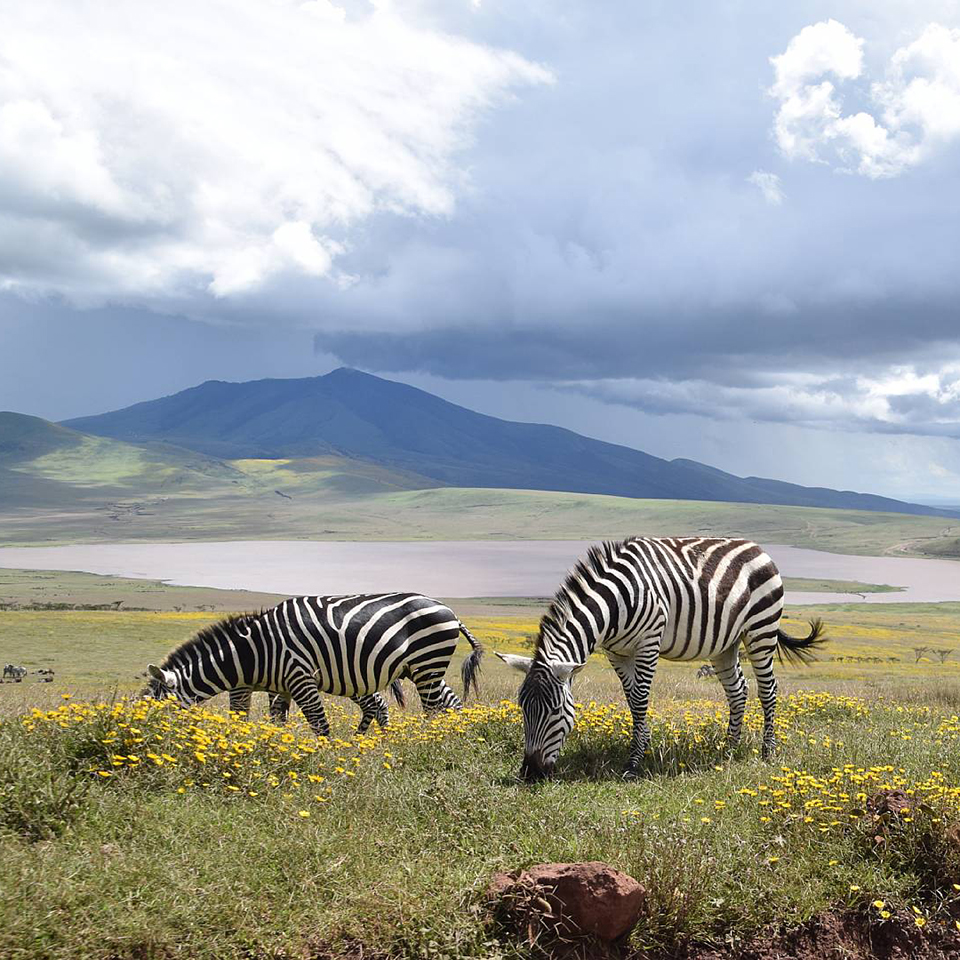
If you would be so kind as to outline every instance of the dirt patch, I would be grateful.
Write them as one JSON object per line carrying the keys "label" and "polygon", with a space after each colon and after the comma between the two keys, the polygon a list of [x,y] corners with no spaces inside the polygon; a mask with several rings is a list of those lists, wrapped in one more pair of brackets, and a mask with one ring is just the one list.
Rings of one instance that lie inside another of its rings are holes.
{"label": "dirt patch", "polygon": [[895,915],[883,922],[857,913],[827,913],[814,918],[802,926],[786,932],[717,947],[713,945],[685,944],[678,951],[667,954],[636,954],[636,960],[714,960],[838,960],[946,960],[960,958],[960,932],[945,927],[932,925],[919,929],[910,913]]}

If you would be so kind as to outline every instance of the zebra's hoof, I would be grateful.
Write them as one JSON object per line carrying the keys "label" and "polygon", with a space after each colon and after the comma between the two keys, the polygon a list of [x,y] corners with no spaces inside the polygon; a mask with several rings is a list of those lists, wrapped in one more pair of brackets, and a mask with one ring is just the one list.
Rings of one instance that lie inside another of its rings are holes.
{"label": "zebra's hoof", "polygon": [[763,744],[761,751],[761,759],[767,761],[772,760],[776,756],[777,750],[776,744]]}
{"label": "zebra's hoof", "polygon": [[625,781],[634,781],[640,778],[640,768],[636,765],[629,765],[624,770],[622,774],[622,779]]}

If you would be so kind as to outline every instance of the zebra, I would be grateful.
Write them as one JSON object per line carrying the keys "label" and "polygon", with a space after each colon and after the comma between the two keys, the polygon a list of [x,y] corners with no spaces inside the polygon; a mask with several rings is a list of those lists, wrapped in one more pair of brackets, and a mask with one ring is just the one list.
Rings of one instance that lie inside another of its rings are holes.
{"label": "zebra", "polygon": [[27,668],[20,666],[7,663],[3,669],[2,680],[10,680],[17,683],[21,682],[28,672]]}
{"label": "zebra", "polygon": [[738,658],[741,639],[753,666],[764,717],[762,755],[768,759],[776,748],[774,722],[777,686],[773,671],[773,655],[803,664],[813,659],[811,649],[825,642],[821,620],[811,621],[807,637],[793,638],[780,629],[784,589],[775,563],[757,544],[747,540],[719,538],[632,538],[592,547],[565,580],[540,623],[534,658],[498,654],[506,663],[526,673],[517,698],[524,716],[525,746],[520,778],[531,782],[551,775],[562,745],[575,722],[572,680],[599,646],[620,678],[633,720],[633,734],[625,778],[637,777],[651,737],[646,718],[651,685],[658,659],[710,661],[729,701],[728,745],[739,743],[747,695],[747,684]]}
{"label": "zebra", "polygon": [[172,696],[184,705],[201,702],[225,690],[263,690],[293,698],[318,736],[329,736],[329,727],[319,693],[361,698],[385,689],[394,681],[405,677],[415,683],[425,712],[462,708],[462,702],[443,679],[461,633],[473,648],[461,667],[465,698],[473,687],[478,690],[478,675],[483,648],[447,606],[414,592],[367,595],[294,597],[258,614],[233,615],[203,629],[167,656],[160,666],[148,665],[149,681],[144,695],[162,698]]}
{"label": "zebra", "polygon": [[[349,697],[361,708],[362,716],[356,732],[361,734],[366,732],[374,720],[383,730],[388,726],[389,712],[386,700],[380,692],[358,697]],[[268,697],[268,709],[271,720],[281,726],[287,722],[291,701],[288,694],[270,693]],[[228,710],[232,713],[244,713],[249,715],[252,692],[251,688],[234,688],[230,693]],[[406,698],[400,680],[395,680],[390,687],[390,691],[396,702],[403,709],[406,705]]]}

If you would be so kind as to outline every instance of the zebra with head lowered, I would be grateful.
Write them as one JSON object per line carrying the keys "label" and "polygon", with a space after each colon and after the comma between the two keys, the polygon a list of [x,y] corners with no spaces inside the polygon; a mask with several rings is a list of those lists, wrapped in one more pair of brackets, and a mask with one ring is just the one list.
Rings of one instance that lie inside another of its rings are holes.
{"label": "zebra with head lowered", "polygon": [[776,746],[774,723],[777,685],[773,672],[773,654],[798,662],[809,662],[812,648],[824,642],[820,620],[812,623],[808,637],[792,638],[780,629],[784,589],[775,563],[758,545],[747,540],[703,538],[634,538],[591,548],[564,582],[541,622],[534,658],[500,655],[503,660],[526,673],[518,698],[524,716],[525,749],[520,778],[535,781],[551,774],[563,742],[575,723],[571,680],[597,648],[601,649],[619,676],[633,719],[633,736],[625,776],[637,776],[651,736],[646,717],[652,680],[659,657],[675,660],[709,659],[725,691],[730,709],[727,737],[730,747],[739,743],[748,687],[738,658],[741,640],[754,669],[764,716],[763,755],[768,758]]}
{"label": "zebra with head lowered", "polygon": [[435,600],[411,592],[372,595],[292,597],[259,614],[230,617],[202,630],[167,656],[160,666],[150,665],[147,695],[162,698],[172,696],[185,705],[201,702],[225,690],[263,690],[293,698],[318,736],[329,736],[329,727],[319,693],[358,698],[372,696],[403,677],[415,683],[425,712],[461,708],[461,701],[443,679],[461,633],[473,648],[461,667],[465,697],[476,683],[483,649],[449,608]]}

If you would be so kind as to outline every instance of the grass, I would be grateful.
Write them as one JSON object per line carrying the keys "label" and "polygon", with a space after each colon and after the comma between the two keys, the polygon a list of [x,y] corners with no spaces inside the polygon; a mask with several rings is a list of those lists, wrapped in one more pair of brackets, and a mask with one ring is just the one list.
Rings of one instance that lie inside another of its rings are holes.
{"label": "grass", "polygon": [[[958,720],[938,704],[910,704],[827,694],[796,694],[783,703],[779,722],[782,750],[775,765],[757,759],[759,713],[751,708],[746,742],[733,759],[722,751],[725,710],[677,686],[654,699],[654,742],[646,777],[635,784],[619,781],[629,727],[622,709],[585,701],[561,762],[559,780],[531,790],[513,781],[522,742],[519,712],[493,682],[485,704],[433,721],[414,715],[397,719],[390,733],[361,738],[350,733],[354,717],[335,707],[335,740],[318,742],[302,727],[283,729],[199,710],[183,712],[163,706],[65,704],[0,726],[0,852],[0,954],[7,958],[356,956],[359,952],[402,957],[526,956],[530,950],[485,922],[481,895],[491,873],[545,861],[604,860],[639,878],[651,893],[631,945],[658,953],[692,940],[719,943],[798,924],[825,910],[858,910],[880,925],[882,913],[915,916],[929,929],[951,926],[956,912],[957,863],[945,830],[960,814]],[[891,787],[905,790],[916,807],[895,818],[873,820],[866,799]]]}
{"label": "grass", "polygon": [[[699,535],[744,536],[766,544],[786,544],[848,554],[876,555],[891,552],[917,554],[952,549],[960,521],[860,511],[693,501],[642,500],[596,495],[534,491],[456,488],[396,490],[402,484],[416,485],[415,478],[378,476],[373,468],[335,467],[319,460],[306,470],[301,462],[235,461],[229,472],[206,479],[202,463],[181,474],[156,471],[163,479],[162,487],[73,488],[69,498],[39,506],[0,505],[0,540],[11,545],[45,545],[66,543],[264,539],[350,540],[619,539],[629,535]],[[344,495],[347,488],[364,490],[363,495]]]}
{"label": "grass", "polygon": [[897,592],[903,592],[904,587],[842,580],[793,577],[784,577],[783,582],[786,590],[800,592],[819,592],[853,594],[859,594]]}
{"label": "grass", "polygon": [[[635,784],[620,781],[630,727],[614,672],[596,657],[578,679],[579,723],[562,754],[556,782],[525,789],[513,780],[522,748],[522,728],[514,700],[519,676],[488,655],[481,703],[434,721],[393,708],[391,731],[360,738],[352,733],[358,714],[353,705],[327,697],[335,739],[317,742],[301,723],[280,729],[264,722],[264,698],[255,698],[252,721],[226,718],[221,697],[206,709],[184,712],[115,700],[139,687],[137,672],[220,613],[212,611],[0,611],[0,639],[6,660],[57,669],[57,683],[0,684],[0,956],[7,958],[256,958],[390,956],[394,957],[528,957],[531,949],[485,920],[482,893],[491,873],[551,861],[604,859],[640,879],[652,894],[630,945],[653,955],[672,955],[691,942],[729,945],[797,926],[827,911],[854,913],[873,929],[896,920],[946,934],[959,916],[960,857],[946,830],[960,819],[960,660],[913,662],[912,646],[956,643],[960,604],[864,604],[793,608],[786,627],[798,633],[807,615],[824,616],[832,642],[811,668],[777,667],[783,692],[778,722],[782,748],[773,765],[758,759],[760,712],[751,700],[746,741],[732,759],[722,750],[727,708],[715,679],[696,680],[694,665],[661,663],[651,698],[654,740],[645,777]],[[543,603],[540,599],[450,601],[491,650],[528,652]],[[916,811],[875,821],[867,798],[893,787],[906,791]],[[81,598],[95,599],[101,578],[62,582]]]}
{"label": "grass", "polygon": [[162,581],[104,576],[72,571],[21,570],[0,568],[0,609],[62,610],[99,608],[108,609],[118,608],[127,611],[226,611],[251,610],[273,605],[284,598],[278,595],[251,591],[168,585]]}
{"label": "grass", "polygon": [[[184,600],[190,588],[174,588],[137,581],[114,581],[122,585],[145,584],[147,598],[162,610],[0,610],[0,639],[4,660],[27,666],[32,671],[42,667],[56,670],[57,685],[43,684],[43,689],[54,687],[83,696],[104,695],[115,688],[131,693],[143,668],[202,627],[230,611],[229,601],[238,599],[235,591],[198,590],[195,599],[204,598],[203,609],[172,609],[171,600]],[[960,604],[871,603],[800,606],[788,609],[784,627],[795,635],[804,632],[808,618],[822,617],[831,640],[821,660],[795,674],[806,681],[831,686],[851,681],[881,683],[894,678],[905,684],[921,684],[944,678],[960,678]],[[475,634],[491,648],[512,652],[529,652],[547,601],[541,598],[448,600]],[[96,599],[101,588],[104,596],[116,596],[111,579],[75,574],[63,576],[61,591],[52,587],[40,596]],[[662,661],[658,671],[668,676],[687,676],[696,670],[689,665]],[[7,699],[37,684],[0,685],[0,714]],[[272,596],[239,594],[238,609],[255,609]],[[597,656],[587,672],[610,673],[605,660]],[[943,664],[935,650],[952,650]],[[499,671],[499,663],[489,657],[488,671]],[[794,676],[795,667],[781,667],[784,676]],[[928,647],[917,662],[914,648]],[[712,688],[715,681],[703,681]]]}

